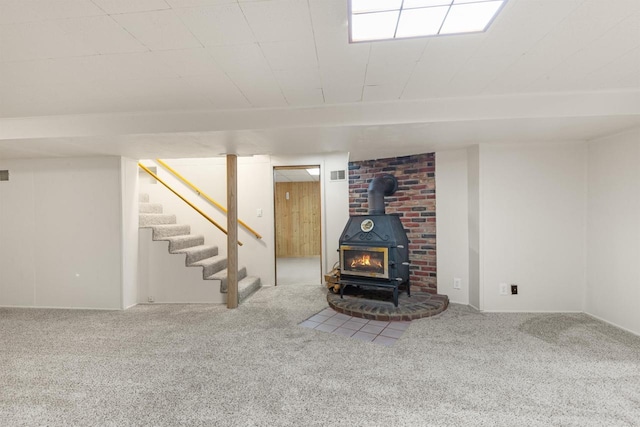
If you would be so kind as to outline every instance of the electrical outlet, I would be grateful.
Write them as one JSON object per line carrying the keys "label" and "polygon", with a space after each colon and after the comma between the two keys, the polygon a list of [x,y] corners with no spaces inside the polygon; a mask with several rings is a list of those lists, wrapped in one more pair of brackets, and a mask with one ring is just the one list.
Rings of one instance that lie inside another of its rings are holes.
{"label": "electrical outlet", "polygon": [[154,301],[154,300],[153,296],[149,296],[148,299],[148,303],[153,303]]}
{"label": "electrical outlet", "polygon": [[499,286],[499,294],[502,295],[508,295],[509,285],[506,283],[500,283]]}
{"label": "electrical outlet", "polygon": [[257,217],[261,217],[263,216],[263,212],[262,208],[258,208],[257,211]]}
{"label": "electrical outlet", "polygon": [[459,278],[454,278],[453,281],[453,288],[456,289],[461,289],[461,279]]}
{"label": "electrical outlet", "polygon": [[511,294],[513,295],[517,295],[518,293],[518,285],[512,284],[511,285]]}

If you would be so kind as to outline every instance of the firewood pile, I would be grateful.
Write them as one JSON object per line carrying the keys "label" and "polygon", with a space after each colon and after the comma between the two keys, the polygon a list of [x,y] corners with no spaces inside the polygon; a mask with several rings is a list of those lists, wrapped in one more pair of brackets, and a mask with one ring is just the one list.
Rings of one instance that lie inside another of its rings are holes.
{"label": "firewood pile", "polygon": [[334,267],[332,271],[324,276],[326,284],[330,292],[337,294],[340,290],[341,285],[339,284],[340,274],[340,270]]}

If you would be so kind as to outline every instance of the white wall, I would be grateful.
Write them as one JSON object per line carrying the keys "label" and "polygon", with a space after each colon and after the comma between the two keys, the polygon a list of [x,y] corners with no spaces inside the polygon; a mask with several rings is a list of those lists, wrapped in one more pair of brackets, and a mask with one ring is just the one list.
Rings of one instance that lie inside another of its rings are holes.
{"label": "white wall", "polygon": [[588,146],[588,165],[587,278],[585,298],[585,312],[640,335],[640,128],[631,132],[610,138],[592,141]]}
{"label": "white wall", "polygon": [[138,252],[138,170],[137,161],[125,158],[121,158],[120,169],[121,173],[120,182],[121,186],[122,242],[122,308],[129,308],[137,303]]}
{"label": "white wall", "polygon": [[[274,201],[273,167],[291,165],[321,165],[321,175],[323,251],[323,271],[328,271],[338,259],[336,252],[339,236],[348,218],[348,181],[330,182],[327,171],[339,169],[347,170],[348,164],[348,153],[339,153],[330,155],[306,157],[282,157],[258,156],[238,158],[238,202],[239,218],[263,236],[259,241],[243,228],[239,226],[239,238],[243,244],[239,249],[239,264],[246,267],[249,275],[260,277],[264,285],[275,284]],[[226,237],[207,221],[159,184],[152,184],[146,177],[141,179],[139,191],[149,193],[151,202],[163,203],[166,213],[176,214],[179,223],[191,224],[193,233],[204,234],[206,244],[218,245],[220,255],[226,253]],[[226,158],[210,158],[206,159],[184,159],[166,160],[166,162],[222,205],[226,207]],[[226,216],[173,177],[158,165],[158,175],[177,189],[192,202],[226,228]],[[258,217],[258,209],[262,209],[262,216]],[[155,163],[146,160],[147,165]]]}
{"label": "white wall", "polygon": [[[436,188],[437,194],[436,213],[437,255],[438,293],[448,295],[451,302],[462,304],[469,304],[469,243],[468,220],[467,163],[467,149],[443,151],[436,153]],[[461,289],[453,289],[453,279],[458,277],[461,281]]]}
{"label": "white wall", "polygon": [[468,220],[467,224],[468,232],[468,274],[469,305],[477,309],[481,308],[481,261],[480,217],[481,213],[480,204],[481,199],[480,194],[481,190],[480,181],[480,152],[478,146],[472,146],[467,151],[467,182]]}
{"label": "white wall", "polygon": [[121,247],[122,231],[120,158],[116,157],[15,160],[0,160],[0,169],[10,170],[10,182],[0,182],[0,306],[57,307],[117,309],[122,307],[122,254]]}
{"label": "white wall", "polygon": [[[480,149],[480,215],[481,309],[491,311],[583,311],[581,294],[584,288],[585,246],[586,149],[583,143],[558,143],[546,145],[483,145]],[[499,296],[499,286],[501,282],[518,285],[519,295]]]}

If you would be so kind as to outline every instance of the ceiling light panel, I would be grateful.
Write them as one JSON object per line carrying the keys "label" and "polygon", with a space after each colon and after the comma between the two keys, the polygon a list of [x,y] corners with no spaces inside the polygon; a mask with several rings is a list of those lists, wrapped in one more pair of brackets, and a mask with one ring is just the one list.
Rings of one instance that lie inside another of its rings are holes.
{"label": "ceiling light panel", "polygon": [[481,32],[486,30],[508,0],[350,0],[350,37],[352,42],[358,42],[456,34]]}

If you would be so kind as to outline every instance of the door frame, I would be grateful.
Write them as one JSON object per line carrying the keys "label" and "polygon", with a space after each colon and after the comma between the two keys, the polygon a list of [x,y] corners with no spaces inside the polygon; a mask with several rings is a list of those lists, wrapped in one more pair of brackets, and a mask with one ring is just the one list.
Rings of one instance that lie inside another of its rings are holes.
{"label": "door frame", "polygon": [[323,271],[322,267],[323,263],[323,255],[322,251],[323,245],[323,213],[322,182],[323,172],[321,164],[305,164],[303,165],[272,166],[273,201],[273,210],[274,214],[273,218],[274,242],[274,280],[274,286],[278,286],[277,255],[277,222],[276,193],[276,174],[277,170],[293,170],[318,168],[320,172],[318,181],[319,189],[320,209],[318,229],[320,234],[319,239],[319,251],[320,255],[319,259],[320,275],[320,284],[322,284],[323,276]]}

